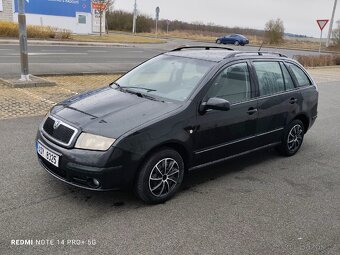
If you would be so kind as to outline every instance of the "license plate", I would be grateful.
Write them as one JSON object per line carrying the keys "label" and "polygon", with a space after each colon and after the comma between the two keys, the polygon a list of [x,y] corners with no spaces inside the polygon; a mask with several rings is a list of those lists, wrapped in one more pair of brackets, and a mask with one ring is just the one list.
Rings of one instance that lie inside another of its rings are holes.
{"label": "license plate", "polygon": [[45,146],[38,142],[37,143],[37,153],[42,157],[52,164],[57,167],[59,167],[59,156],[53,152]]}

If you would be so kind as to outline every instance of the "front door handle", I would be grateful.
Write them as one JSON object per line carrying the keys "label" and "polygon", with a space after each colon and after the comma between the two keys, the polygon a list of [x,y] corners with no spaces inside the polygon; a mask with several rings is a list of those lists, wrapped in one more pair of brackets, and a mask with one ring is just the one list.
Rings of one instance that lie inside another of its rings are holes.
{"label": "front door handle", "polygon": [[257,112],[258,110],[256,108],[252,107],[250,107],[247,112],[250,116],[251,115]]}
{"label": "front door handle", "polygon": [[292,97],[289,101],[290,104],[294,104],[297,103],[298,99],[293,97],[293,99]]}

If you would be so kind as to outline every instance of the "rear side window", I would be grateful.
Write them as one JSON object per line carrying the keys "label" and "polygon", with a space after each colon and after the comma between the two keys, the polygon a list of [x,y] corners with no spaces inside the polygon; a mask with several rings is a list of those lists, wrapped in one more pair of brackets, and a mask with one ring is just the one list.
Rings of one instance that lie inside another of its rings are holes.
{"label": "rear side window", "polygon": [[248,67],[246,63],[240,63],[228,67],[218,74],[208,92],[207,95],[208,98],[217,97],[227,100],[231,103],[236,103],[243,102],[249,99],[251,95],[250,82]]}
{"label": "rear side window", "polygon": [[291,76],[290,75],[286,67],[283,63],[280,63],[281,66],[284,79],[286,88],[286,90],[290,90],[295,88],[294,83]]}
{"label": "rear side window", "polygon": [[285,91],[285,85],[280,65],[278,62],[254,62],[253,65],[254,65],[258,80],[259,86],[260,96],[272,95],[273,94],[279,93],[283,91]]}
{"label": "rear side window", "polygon": [[311,85],[311,81],[310,80],[307,76],[303,70],[302,70],[297,66],[293,64],[289,63],[287,63],[288,66],[291,70],[295,76],[298,83],[297,85],[300,87],[305,86]]}

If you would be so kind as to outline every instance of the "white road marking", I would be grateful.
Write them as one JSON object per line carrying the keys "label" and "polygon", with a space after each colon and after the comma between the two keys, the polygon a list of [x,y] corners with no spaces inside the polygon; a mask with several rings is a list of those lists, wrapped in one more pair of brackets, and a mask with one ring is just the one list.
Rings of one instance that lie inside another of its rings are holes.
{"label": "white road marking", "polygon": [[[88,55],[88,53],[65,53],[53,52],[55,53],[49,52],[44,53],[38,52],[31,52],[33,53],[28,53],[29,56],[40,56],[57,55]],[[20,56],[20,54],[16,53],[12,53],[14,54],[8,54],[8,56]]]}
{"label": "white road marking", "polygon": [[89,50],[86,52],[91,53],[106,53],[109,51],[101,50]]}
{"label": "white road marking", "polygon": [[67,50],[40,50],[43,52],[64,52]]}

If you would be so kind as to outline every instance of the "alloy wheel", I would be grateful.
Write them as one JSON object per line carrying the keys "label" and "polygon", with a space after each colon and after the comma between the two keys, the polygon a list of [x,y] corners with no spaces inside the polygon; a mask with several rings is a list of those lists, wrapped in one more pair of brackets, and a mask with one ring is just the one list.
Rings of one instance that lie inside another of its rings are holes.
{"label": "alloy wheel", "polygon": [[303,129],[301,125],[297,124],[293,126],[289,132],[288,136],[287,141],[288,150],[292,152],[296,151],[301,145],[303,138]]}
{"label": "alloy wheel", "polygon": [[165,158],[157,162],[153,168],[150,174],[149,179],[149,189],[152,194],[157,197],[163,197],[169,194],[176,186],[179,180],[180,174],[179,166],[176,160],[172,158]]}

